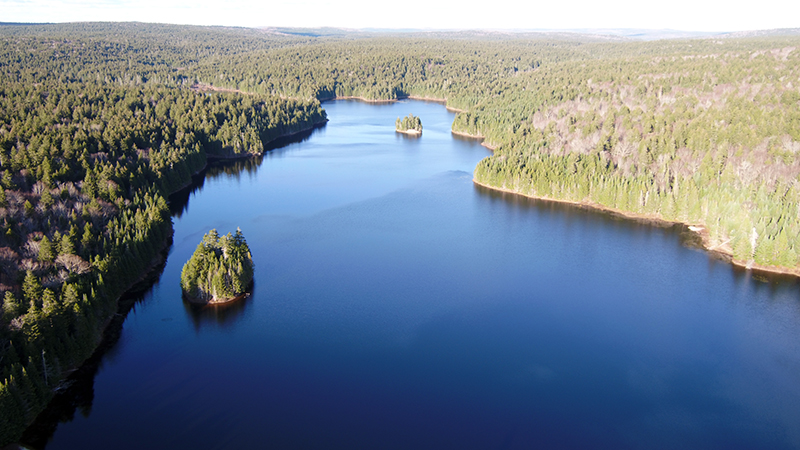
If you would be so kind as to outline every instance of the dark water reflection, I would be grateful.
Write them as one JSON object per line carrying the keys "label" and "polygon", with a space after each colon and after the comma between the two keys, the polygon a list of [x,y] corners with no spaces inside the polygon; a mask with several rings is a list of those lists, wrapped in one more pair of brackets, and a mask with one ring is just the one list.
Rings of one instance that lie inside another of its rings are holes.
{"label": "dark water reflection", "polygon": [[483,140],[482,138],[478,138],[465,136],[459,134],[451,133],[451,136],[453,140],[468,143],[478,142],[482,142]]}
{"label": "dark water reflection", "polygon": [[[222,170],[207,174],[202,187],[188,193],[176,211],[174,244],[160,279],[126,320],[119,345],[94,376],[90,413],[60,425],[46,448],[390,448],[526,449],[531,448],[799,448],[800,438],[800,287],[794,279],[744,272],[697,249],[682,226],[659,227],[562,204],[525,199],[476,187],[471,180],[472,169],[489,152],[474,140],[455,140],[448,129],[454,117],[440,106],[409,101],[379,106],[337,101],[326,105],[331,122],[308,139],[267,154],[261,162],[229,174]],[[256,260],[256,282],[252,298],[224,309],[191,308],[182,301],[178,280],[181,268],[210,227],[225,233],[242,228]],[[417,114],[426,126],[422,137],[411,141],[393,133],[395,117]]]}
{"label": "dark water reflection", "polygon": [[550,214],[557,214],[561,216],[568,222],[572,220],[591,223],[599,227],[617,227],[630,230],[654,231],[653,228],[664,229],[660,233],[675,239],[675,241],[688,248],[695,249],[709,256],[709,266],[729,268],[736,277],[743,277],[742,281],[753,281],[758,282],[754,286],[758,288],[769,288],[772,293],[789,291],[794,292],[800,285],[800,279],[793,275],[770,272],[756,269],[750,270],[731,264],[729,259],[725,256],[706,252],[702,244],[701,238],[695,233],[690,231],[686,225],[672,224],[645,219],[632,219],[610,212],[599,211],[586,206],[567,204],[553,201],[534,199],[506,192],[495,190],[475,184],[474,189],[480,196],[488,199],[492,203],[511,205],[520,211],[533,209]]}
{"label": "dark water reflection", "polygon": [[421,139],[422,135],[411,135],[409,134],[396,132],[396,134],[400,139],[408,141],[415,142]]}
{"label": "dark water reflection", "polygon": [[248,296],[243,299],[228,303],[216,305],[197,305],[184,300],[183,304],[187,313],[192,320],[196,331],[200,332],[202,328],[210,326],[223,329],[233,327],[246,312],[253,301],[252,296]]}
{"label": "dark water reflection", "polygon": [[120,353],[120,343],[123,333],[124,320],[131,311],[135,311],[136,307],[146,301],[150,289],[159,282],[166,260],[154,267],[148,276],[120,298],[117,312],[107,327],[101,342],[95,352],[84,364],[71,374],[62,382],[58,391],[49,405],[23,435],[22,442],[35,449],[45,448],[60,423],[68,423],[74,419],[76,413],[85,418],[90,417],[94,396],[94,383],[95,377],[105,364],[113,363]]}
{"label": "dark water reflection", "polygon": [[231,177],[238,180],[242,176],[253,177],[265,158],[269,160],[281,157],[282,149],[292,144],[297,144],[306,141],[318,130],[326,126],[323,124],[312,129],[274,140],[265,145],[266,154],[247,158],[232,160],[220,160],[212,161],[205,170],[192,177],[191,185],[171,195],[169,199],[170,212],[174,217],[179,218],[187,211],[189,200],[194,193],[201,191],[207,180],[213,180],[222,177]]}

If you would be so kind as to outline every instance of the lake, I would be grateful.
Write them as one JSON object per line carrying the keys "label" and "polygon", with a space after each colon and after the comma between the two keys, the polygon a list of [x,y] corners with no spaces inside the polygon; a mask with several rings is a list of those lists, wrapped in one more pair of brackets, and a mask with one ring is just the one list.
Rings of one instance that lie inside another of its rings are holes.
{"label": "lake", "polygon": [[[46,449],[111,448],[116,450],[149,448],[402,449],[659,448],[800,448],[800,286],[793,278],[760,276],[735,268],[689,245],[684,227],[656,227],[589,210],[498,193],[472,184],[472,170],[490,152],[473,140],[455,138],[449,131],[454,116],[440,104],[412,101],[375,105],[348,100],[325,103],[330,123],[256,160],[212,167],[194,189],[172,199],[175,234],[167,262],[153,286],[138,297],[118,336],[75,389],[56,431],[29,433],[25,441]],[[242,228],[256,264],[253,295],[227,307],[196,308],[183,302],[179,285],[180,269],[211,227],[223,234]],[[421,118],[425,130],[420,138],[394,133],[395,119],[411,113]],[[37,427],[52,431],[55,422]]]}

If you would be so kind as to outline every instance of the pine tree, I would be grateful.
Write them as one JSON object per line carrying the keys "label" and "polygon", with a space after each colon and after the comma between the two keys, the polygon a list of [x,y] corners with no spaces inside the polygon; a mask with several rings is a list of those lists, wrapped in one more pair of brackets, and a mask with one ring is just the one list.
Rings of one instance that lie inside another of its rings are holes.
{"label": "pine tree", "polygon": [[49,189],[45,189],[42,193],[40,199],[39,204],[41,204],[45,210],[46,211],[53,205],[54,201],[50,192]]}
{"label": "pine tree", "polygon": [[24,297],[25,301],[33,303],[41,301],[43,289],[39,278],[35,276],[31,270],[28,270],[24,279],[22,287]]}
{"label": "pine tree", "polygon": [[39,261],[46,262],[52,262],[54,259],[54,255],[52,245],[49,239],[45,235],[39,243],[39,250],[38,257]]}
{"label": "pine tree", "polygon": [[10,291],[6,291],[4,295],[3,304],[3,321],[8,323],[22,313],[20,305],[14,294]]}
{"label": "pine tree", "polygon": [[75,255],[75,249],[70,233],[62,235],[59,243],[59,247],[58,251],[59,255]]}

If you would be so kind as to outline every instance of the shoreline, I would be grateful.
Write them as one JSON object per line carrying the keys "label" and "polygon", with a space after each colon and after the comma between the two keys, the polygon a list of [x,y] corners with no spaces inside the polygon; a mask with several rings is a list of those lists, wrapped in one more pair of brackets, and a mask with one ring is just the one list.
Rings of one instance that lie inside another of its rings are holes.
{"label": "shoreline", "polygon": [[387,104],[394,103],[398,101],[397,99],[386,99],[380,100],[368,99],[364,97],[356,96],[334,96],[336,97],[327,98],[323,100],[320,100],[320,104],[328,101],[349,100],[357,100],[365,103],[374,104]]}
{"label": "shoreline", "polygon": [[[321,104],[328,101],[345,100],[356,100],[373,104],[384,104],[393,103],[398,101],[407,99],[438,103],[444,105],[449,112],[464,113],[468,111],[458,108],[448,106],[446,98],[420,96],[416,95],[406,95],[393,99],[369,99],[359,96],[338,96],[328,97],[321,99],[317,99]],[[254,95],[254,93],[243,91],[238,89],[221,87],[206,83],[198,82],[188,88],[196,93],[217,92],[235,93],[247,95]],[[282,98],[288,98],[281,95],[278,96]]]}
{"label": "shoreline", "polygon": [[[257,156],[262,156],[271,150],[263,150],[257,153],[250,153],[248,152],[230,155],[207,155],[207,163],[205,169],[209,163],[220,161],[232,161],[241,159],[245,159]],[[281,139],[290,137],[318,128],[326,124],[330,120],[326,118],[322,121],[314,123],[307,127],[289,133],[283,134],[263,143],[265,146]],[[196,173],[200,173],[202,169],[201,170]]]}
{"label": "shoreline", "polygon": [[418,137],[422,135],[422,132],[414,129],[402,130],[395,129],[396,133],[406,134],[407,135],[411,136]]}
{"label": "shoreline", "polygon": [[479,182],[473,176],[473,183],[484,188],[542,201],[565,204],[611,214],[625,219],[667,227],[677,225],[683,227],[702,242],[702,249],[711,255],[725,261],[738,268],[757,273],[776,275],[785,275],[800,277],[800,269],[794,269],[776,266],[767,266],[751,263],[733,258],[732,252],[726,247],[721,246],[725,244],[711,245],[709,235],[705,224],[692,224],[685,222],[667,220],[655,215],[638,214],[586,201],[579,202],[575,201],[530,195],[524,194],[510,189],[493,186]]}
{"label": "shoreline", "polygon": [[[116,307],[114,313],[103,319],[102,324],[98,329],[99,336],[89,356],[76,366],[63,370],[62,383],[70,378],[72,374],[79,372],[91,364],[97,353],[103,350],[103,343],[110,339],[114,333],[118,334],[119,330],[114,330],[117,320],[120,328],[126,319],[130,308],[122,314],[125,299],[136,294],[142,290],[141,286],[155,275],[157,270],[165,265],[168,258],[169,248],[173,244],[174,228],[170,224],[169,231],[163,242],[159,243],[157,253],[143,272],[115,300]],[[271,150],[265,150],[258,153],[245,153],[226,157],[208,156],[206,161],[202,168],[190,176],[189,181],[168,194],[166,199],[169,205],[169,197],[183,190],[192,186],[195,182],[193,178],[207,170],[211,163],[232,161],[260,156]],[[322,126],[328,122],[327,118],[322,121],[314,123],[310,126],[297,131],[282,135],[264,143],[265,145],[286,137],[290,137]],[[55,395],[26,427],[23,433],[36,423],[40,415],[47,411],[54,399]],[[222,305],[244,297],[249,294],[245,293],[230,300],[204,304]]]}
{"label": "shoreline", "polygon": [[447,105],[447,98],[426,97],[413,95],[409,95],[403,98],[408,99],[422,101],[437,103],[444,105],[446,109],[451,112],[464,113],[468,111],[453,107]]}
{"label": "shoreline", "polygon": [[479,135],[474,135],[467,133],[463,132],[455,131],[451,129],[451,133],[455,135],[463,137],[472,139],[481,140],[481,145],[494,152],[498,147],[498,146],[486,143],[485,136]]}
{"label": "shoreline", "polygon": [[232,303],[245,298],[251,294],[248,292],[243,292],[233,297],[227,298],[223,298],[219,299],[213,298],[210,300],[206,301],[195,298],[187,297],[189,296],[184,295],[184,299],[188,302],[194,305],[203,306],[217,306]]}
{"label": "shoreline", "polygon": [[[195,182],[192,178],[199,175],[209,168],[211,164],[219,162],[226,162],[247,159],[262,156],[272,149],[254,153],[243,153],[225,156],[213,155],[206,155],[206,162],[202,167],[190,175],[190,180],[173,191],[169,193],[167,197],[171,196],[191,186]],[[265,146],[281,139],[287,138],[322,127],[330,120],[326,118],[322,121],[314,123],[310,126],[290,133],[281,135],[263,143]],[[169,204],[169,198],[167,200]]]}
{"label": "shoreline", "polygon": [[[75,413],[74,397],[81,395],[84,390],[91,392],[95,376],[102,364],[102,359],[119,341],[127,315],[139,301],[143,299],[142,295],[150,289],[158,280],[168,257],[168,249],[172,242],[173,232],[165,238],[167,245],[151,260],[152,265],[147,272],[129,286],[127,290],[117,299],[117,309],[105,322],[104,327],[99,336],[99,340],[91,354],[79,365],[64,372],[64,377],[53,392],[53,396],[47,404],[26,428],[23,432],[23,438],[33,444],[43,436],[51,435],[51,423],[61,423],[66,410]],[[21,450],[29,448],[18,441],[2,449]],[[91,379],[91,383],[85,383],[87,377]]]}
{"label": "shoreline", "polygon": [[449,112],[464,113],[468,111],[446,105],[447,99],[443,98],[427,97],[412,95],[407,95],[393,99],[384,99],[378,100],[357,96],[336,96],[318,100],[322,103],[330,101],[345,100],[356,100],[371,104],[388,104],[397,102],[401,100],[409,99],[413,100],[431,102],[443,104]]}

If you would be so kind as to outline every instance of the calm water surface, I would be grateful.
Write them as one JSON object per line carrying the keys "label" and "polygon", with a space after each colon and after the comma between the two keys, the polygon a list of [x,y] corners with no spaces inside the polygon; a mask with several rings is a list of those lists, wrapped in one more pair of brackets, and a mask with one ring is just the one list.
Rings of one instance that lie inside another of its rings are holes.
{"label": "calm water surface", "polygon": [[[245,170],[211,170],[185,206],[176,206],[174,243],[160,279],[127,316],[119,342],[105,355],[91,389],[71,421],[60,424],[46,449],[111,448],[439,449],[628,448],[800,448],[800,287],[792,280],[761,280],[682,244],[681,229],[651,227],[592,212],[494,193],[472,185],[471,172],[488,151],[473,141],[455,139],[448,131],[453,118],[441,105],[419,102],[374,105],[342,101],[325,104],[331,121],[304,140],[273,151]],[[179,270],[209,228],[227,233],[241,226],[257,264],[254,295],[228,308],[193,309],[181,300]],[[411,113],[420,116],[426,129],[421,139],[394,134],[394,119]]]}

